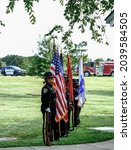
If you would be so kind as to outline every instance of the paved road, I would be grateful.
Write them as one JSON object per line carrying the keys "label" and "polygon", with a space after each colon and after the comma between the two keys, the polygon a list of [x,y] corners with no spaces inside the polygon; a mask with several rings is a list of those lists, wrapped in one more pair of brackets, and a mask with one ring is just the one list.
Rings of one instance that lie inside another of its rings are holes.
{"label": "paved road", "polygon": [[65,145],[59,146],[61,145],[53,146],[54,145],[50,146],[38,146],[24,147],[20,147],[4,148],[0,148],[0,150],[114,150],[114,140],[108,140],[110,141],[102,142],[93,143],[85,144],[69,145]]}

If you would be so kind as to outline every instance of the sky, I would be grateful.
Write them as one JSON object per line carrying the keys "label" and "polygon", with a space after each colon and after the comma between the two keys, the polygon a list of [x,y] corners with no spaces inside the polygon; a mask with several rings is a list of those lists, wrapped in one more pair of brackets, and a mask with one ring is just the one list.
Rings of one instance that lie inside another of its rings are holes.
{"label": "sky", "polygon": [[[0,20],[1,20],[5,23],[5,27],[0,27],[0,57],[3,57],[9,54],[19,55],[24,56],[30,56],[34,55],[37,51],[38,44],[37,43],[40,39],[40,37],[49,32],[49,31],[54,25],[59,24],[63,25],[66,29],[68,23],[64,18],[63,13],[63,9],[59,3],[51,0],[45,1],[47,0],[40,0],[40,2],[34,4],[34,9],[36,18],[36,22],[33,26],[30,22],[28,13],[25,12],[23,2],[21,1],[16,3],[15,7],[14,12],[7,15],[5,12],[6,10],[7,1],[3,0],[1,0],[0,7]],[[109,43],[109,46],[102,44],[97,43],[91,40],[89,31],[84,34],[84,35],[79,32],[80,31],[75,31],[73,35],[73,40],[77,43],[82,42],[80,41],[85,40],[88,42],[87,51],[89,57],[93,60],[97,59],[98,58],[105,58],[103,59],[110,58],[114,59],[113,46],[113,28],[108,25],[106,25],[106,37]],[[61,43],[58,41],[55,42],[58,43],[61,47]]]}

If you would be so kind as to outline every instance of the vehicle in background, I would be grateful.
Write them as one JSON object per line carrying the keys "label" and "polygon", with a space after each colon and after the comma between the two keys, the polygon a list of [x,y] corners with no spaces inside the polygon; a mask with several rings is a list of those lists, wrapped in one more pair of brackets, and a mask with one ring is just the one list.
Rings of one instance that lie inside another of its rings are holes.
{"label": "vehicle in background", "polygon": [[89,62],[87,63],[83,63],[83,68],[84,76],[87,77],[93,75],[95,75],[96,71],[95,63],[93,62]]}
{"label": "vehicle in background", "polygon": [[5,67],[0,67],[0,75],[4,75],[2,73]]}
{"label": "vehicle in background", "polygon": [[1,70],[1,74],[5,76],[20,76],[18,75],[22,76],[25,76],[26,74],[26,70],[24,70],[16,66],[13,66],[9,65],[11,66],[2,67]]}
{"label": "vehicle in background", "polygon": [[[83,63],[83,72],[85,77],[92,76],[90,75],[95,75],[96,71],[95,63],[93,62],[89,62],[87,63]],[[77,64],[75,70],[75,71],[78,76],[79,69],[79,67]]]}
{"label": "vehicle in background", "polygon": [[2,75],[1,72],[1,67],[0,70],[0,77]]}
{"label": "vehicle in background", "polygon": [[99,76],[107,75],[108,76],[114,76],[114,62],[107,61],[105,62],[101,62],[97,68],[96,66],[96,75]]}
{"label": "vehicle in background", "polygon": [[[110,76],[114,76],[114,62],[106,61],[107,62],[104,61],[102,62],[101,63],[100,61],[99,66],[96,66],[95,62],[93,62],[83,63],[83,72],[85,77],[87,77],[93,75],[102,76],[106,75]],[[76,74],[78,74],[79,67],[77,65],[76,70]]]}

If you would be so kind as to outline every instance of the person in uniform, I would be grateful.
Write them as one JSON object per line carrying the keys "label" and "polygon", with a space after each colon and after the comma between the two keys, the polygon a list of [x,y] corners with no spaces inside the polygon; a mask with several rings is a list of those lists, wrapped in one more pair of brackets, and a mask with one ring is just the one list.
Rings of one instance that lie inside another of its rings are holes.
{"label": "person in uniform", "polygon": [[74,99],[74,127],[75,127],[80,124],[80,114],[81,108],[78,103],[79,99],[79,80],[77,79],[73,79],[73,85]]}
{"label": "person in uniform", "polygon": [[[68,75],[64,74],[65,81],[66,87],[66,97],[68,109],[68,116],[67,129],[67,133],[70,131],[74,130],[74,125],[73,127],[74,121],[74,103],[70,101],[70,100],[69,86],[68,85],[70,81],[69,80]],[[71,126],[72,124],[72,128]]]}
{"label": "person in uniform", "polygon": [[65,93],[67,105],[68,111],[68,121],[66,122],[65,123],[64,119],[61,119],[60,123],[61,137],[62,137],[66,136],[66,138],[69,132],[70,126],[70,110],[69,105],[70,99],[69,95],[68,84],[67,86],[69,79],[68,81],[68,77],[65,73],[64,75],[65,83]]}
{"label": "person in uniform", "polygon": [[51,72],[46,72],[44,75],[45,84],[44,85],[41,90],[41,111],[43,115],[43,140],[45,144],[45,145],[50,146],[52,141],[53,141],[54,137],[55,127],[56,126],[55,121],[56,108],[55,104],[56,100],[56,94],[55,90],[53,86],[54,82],[54,79]]}

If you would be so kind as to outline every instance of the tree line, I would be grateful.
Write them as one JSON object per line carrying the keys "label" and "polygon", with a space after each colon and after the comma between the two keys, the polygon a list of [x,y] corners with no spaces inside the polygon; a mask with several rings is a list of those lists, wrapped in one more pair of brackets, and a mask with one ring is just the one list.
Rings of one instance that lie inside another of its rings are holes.
{"label": "tree line", "polygon": [[[0,67],[2,67],[10,65],[14,65],[26,70],[29,75],[40,75],[48,70],[49,70],[52,58],[53,52],[53,42],[51,38],[49,37],[45,37],[45,36],[41,38],[40,39],[37,43],[38,43],[37,52],[37,53],[32,56],[24,57],[25,56],[13,55],[8,55],[2,58],[0,58]],[[68,44],[68,49],[70,49],[70,56],[71,54],[73,68],[74,68],[76,63],[78,63],[79,60],[78,59],[80,56],[81,55],[83,56],[85,61],[88,60],[88,55],[84,54],[85,50],[86,51],[88,50],[83,48],[87,45],[83,42],[82,43],[76,44],[70,43],[70,47]],[[67,62],[66,61],[66,56],[69,51],[68,51],[65,49],[64,48],[62,53],[63,57],[63,62]],[[66,65],[65,63],[63,64]]]}
{"label": "tree line", "polygon": [[[14,65],[26,70],[28,74],[28,75],[35,76],[40,76],[45,72],[49,70],[52,58],[53,52],[53,43],[51,38],[48,38],[44,36],[45,37],[40,38],[40,39],[38,42],[37,53],[32,56],[24,57],[26,56],[12,55],[8,55],[2,58],[0,58],[0,67],[2,67],[10,65]],[[86,43],[84,42],[82,42],[78,44],[70,43],[71,44],[67,46],[68,50],[66,48],[62,50],[62,53],[64,68],[66,68],[67,57],[67,53],[69,53],[71,57],[72,69],[75,70],[75,67],[78,63],[81,56],[83,57],[83,61],[86,62],[90,61],[90,60],[87,53],[88,53],[88,50],[86,48]],[[95,60],[96,64],[97,64],[101,61],[105,61],[104,60],[103,58],[99,58]],[[108,58],[107,61],[113,61],[112,59]]]}

